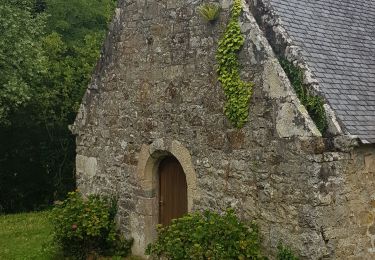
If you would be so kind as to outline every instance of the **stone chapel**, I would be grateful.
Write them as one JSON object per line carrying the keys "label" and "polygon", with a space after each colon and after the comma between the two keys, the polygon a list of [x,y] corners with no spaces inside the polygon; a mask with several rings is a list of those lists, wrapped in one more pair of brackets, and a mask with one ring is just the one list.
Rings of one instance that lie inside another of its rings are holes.
{"label": "stone chapel", "polygon": [[[233,0],[119,0],[110,30],[72,130],[76,137],[77,150],[76,165],[77,186],[83,194],[97,193],[117,195],[119,199],[118,223],[126,236],[134,238],[133,253],[142,255],[146,246],[155,239],[157,223],[168,224],[171,219],[192,211],[208,209],[221,212],[231,206],[241,218],[254,220],[259,224],[264,246],[273,255],[280,240],[288,245],[303,259],[375,259],[375,0],[241,0],[242,10],[238,21],[245,41],[239,53],[240,73],[243,80],[253,82],[247,121],[242,128],[234,127],[224,113],[226,97],[217,75],[217,48],[228,22]],[[322,135],[299,98],[279,60],[287,60],[302,71],[304,87],[324,100],[327,128]],[[222,8],[219,18],[214,22],[207,22],[197,10],[205,2],[218,3]]]}

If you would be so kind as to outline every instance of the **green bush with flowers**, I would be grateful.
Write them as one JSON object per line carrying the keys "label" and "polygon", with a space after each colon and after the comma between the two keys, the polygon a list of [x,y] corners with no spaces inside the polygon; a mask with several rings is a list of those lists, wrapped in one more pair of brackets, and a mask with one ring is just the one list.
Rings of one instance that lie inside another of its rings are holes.
{"label": "green bush with flowers", "polygon": [[85,198],[78,192],[70,192],[67,199],[59,204],[52,210],[51,219],[54,229],[54,240],[61,248],[65,256],[72,257],[76,259],[86,259],[88,255],[114,255],[125,256],[129,254],[132,241],[124,239],[120,234],[116,228],[115,217],[117,209],[117,204],[115,199],[97,195],[91,195]]}
{"label": "green bush with flowers", "polygon": [[234,213],[230,208],[224,215],[209,211],[192,213],[178,219],[173,220],[170,226],[158,226],[158,237],[157,241],[149,245],[145,253],[155,258],[172,259],[209,259],[213,260],[240,259],[266,259],[261,255],[260,246],[260,238],[257,225],[252,222],[247,225],[239,220]]}

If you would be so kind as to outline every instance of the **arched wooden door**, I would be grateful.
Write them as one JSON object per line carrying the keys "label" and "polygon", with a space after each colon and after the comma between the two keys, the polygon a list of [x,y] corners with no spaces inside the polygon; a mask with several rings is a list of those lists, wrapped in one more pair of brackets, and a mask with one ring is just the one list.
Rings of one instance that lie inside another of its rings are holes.
{"label": "arched wooden door", "polygon": [[173,157],[169,157],[163,160],[162,160],[159,166],[159,210],[159,223],[165,225],[170,224],[172,219],[178,218],[182,216],[187,213],[187,186],[186,177],[183,170],[181,165],[178,160]]}

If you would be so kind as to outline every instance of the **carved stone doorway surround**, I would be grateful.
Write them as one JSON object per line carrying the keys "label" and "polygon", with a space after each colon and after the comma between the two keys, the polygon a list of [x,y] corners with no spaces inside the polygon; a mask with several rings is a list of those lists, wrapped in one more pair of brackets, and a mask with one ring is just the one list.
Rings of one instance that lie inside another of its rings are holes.
{"label": "carved stone doorway surround", "polygon": [[143,144],[138,158],[137,175],[137,179],[139,183],[139,192],[135,194],[137,203],[135,211],[130,214],[130,229],[134,242],[132,250],[133,254],[143,256],[146,248],[149,243],[153,242],[157,235],[156,231],[156,227],[159,222],[159,181],[158,170],[160,161],[169,156],[174,156],[180,163],[186,176],[187,188],[187,200],[188,212],[192,212],[194,200],[199,199],[196,176],[191,156],[187,148],[179,142],[175,140],[168,142],[164,139],[158,139],[149,145]]}

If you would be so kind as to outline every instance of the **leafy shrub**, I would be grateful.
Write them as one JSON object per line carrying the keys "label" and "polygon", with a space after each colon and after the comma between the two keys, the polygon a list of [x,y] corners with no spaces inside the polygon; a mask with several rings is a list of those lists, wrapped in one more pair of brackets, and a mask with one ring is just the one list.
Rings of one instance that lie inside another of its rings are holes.
{"label": "leafy shrub", "polygon": [[62,249],[64,255],[73,257],[79,259],[85,259],[89,253],[94,253],[104,255],[118,255],[125,256],[129,253],[132,242],[123,238],[116,229],[115,221],[114,220],[117,209],[116,200],[106,197],[101,197],[97,195],[91,195],[85,200],[79,192],[70,192],[67,199],[52,210],[51,217],[54,228],[54,240]]}
{"label": "leafy shrub", "polygon": [[216,21],[221,11],[221,7],[217,4],[209,3],[203,3],[198,9],[199,12],[203,18],[210,22]]}
{"label": "leafy shrub", "polygon": [[291,249],[285,246],[284,247],[281,243],[278,245],[278,249],[277,260],[298,260],[299,258],[295,256]]}
{"label": "leafy shrub", "polygon": [[173,220],[171,225],[164,227],[158,226],[158,238],[156,242],[148,246],[146,250],[146,254],[156,257],[165,257],[169,259],[218,259],[222,260],[229,259],[263,259],[260,253],[260,240],[258,232],[258,228],[253,222],[248,226],[240,222],[232,210],[228,210],[223,216],[209,211],[201,213],[195,213],[189,214],[181,218]]}

